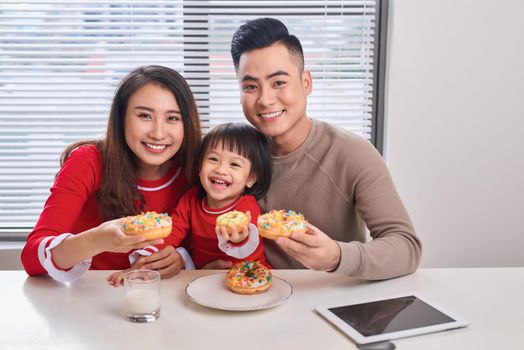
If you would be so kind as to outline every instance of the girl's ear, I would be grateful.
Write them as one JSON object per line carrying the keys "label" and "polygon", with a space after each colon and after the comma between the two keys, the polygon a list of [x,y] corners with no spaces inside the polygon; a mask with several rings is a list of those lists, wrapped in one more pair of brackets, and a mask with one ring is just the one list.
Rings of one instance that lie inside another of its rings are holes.
{"label": "girl's ear", "polygon": [[246,182],[246,187],[251,188],[256,182],[256,176],[252,175],[248,178],[247,184]]}

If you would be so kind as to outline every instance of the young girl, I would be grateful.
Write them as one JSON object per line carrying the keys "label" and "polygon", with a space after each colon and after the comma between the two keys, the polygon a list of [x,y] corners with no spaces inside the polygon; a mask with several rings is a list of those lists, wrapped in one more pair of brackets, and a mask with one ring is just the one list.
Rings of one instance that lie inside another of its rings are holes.
{"label": "young girl", "polygon": [[[143,211],[171,212],[184,192],[189,188],[187,179],[192,179],[201,135],[199,119],[196,104],[190,89],[183,77],[170,68],[158,66],[148,66],[135,69],[122,80],[113,99],[105,139],[98,141],[82,142],[72,145],[64,152],[62,166],[56,177],[49,197],[34,229],[29,235],[22,253],[22,262],[29,275],[47,274],[59,281],[73,281],[89,269],[122,269],[130,266],[128,252],[159,242],[144,242],[140,236],[125,236],[120,228],[122,216],[138,214]],[[181,257],[171,246],[167,246],[150,257],[154,264],[147,267],[158,269],[163,277],[174,275],[184,266]]]}
{"label": "young girl", "polygon": [[[195,266],[201,268],[217,260],[238,261],[242,259],[265,261],[262,242],[259,238],[256,223],[260,210],[257,202],[269,189],[271,178],[271,153],[269,139],[248,124],[230,123],[217,126],[205,136],[200,146],[199,169],[199,184],[184,194],[172,215],[173,223],[173,232],[165,241],[177,247],[190,232],[191,253]],[[229,237],[221,227],[216,227],[216,220],[219,215],[233,210],[248,212],[251,221],[250,225]],[[112,274],[108,279],[110,283],[116,286],[120,285],[125,270]]]}

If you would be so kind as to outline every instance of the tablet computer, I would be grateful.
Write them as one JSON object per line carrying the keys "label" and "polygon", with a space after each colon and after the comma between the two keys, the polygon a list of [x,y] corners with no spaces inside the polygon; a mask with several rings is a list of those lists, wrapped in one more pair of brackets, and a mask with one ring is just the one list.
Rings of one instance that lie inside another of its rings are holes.
{"label": "tablet computer", "polygon": [[409,294],[339,306],[320,306],[316,308],[317,312],[354,340],[357,344],[364,344],[395,339],[467,326],[469,322],[448,311],[416,293]]}

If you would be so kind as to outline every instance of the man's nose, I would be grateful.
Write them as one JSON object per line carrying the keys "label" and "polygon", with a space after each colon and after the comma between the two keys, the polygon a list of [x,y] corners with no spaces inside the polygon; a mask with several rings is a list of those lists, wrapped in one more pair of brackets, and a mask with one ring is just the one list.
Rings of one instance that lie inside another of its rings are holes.
{"label": "man's nose", "polygon": [[260,94],[258,99],[258,103],[263,106],[269,106],[275,103],[275,94],[274,90],[268,87],[265,87],[260,90]]}

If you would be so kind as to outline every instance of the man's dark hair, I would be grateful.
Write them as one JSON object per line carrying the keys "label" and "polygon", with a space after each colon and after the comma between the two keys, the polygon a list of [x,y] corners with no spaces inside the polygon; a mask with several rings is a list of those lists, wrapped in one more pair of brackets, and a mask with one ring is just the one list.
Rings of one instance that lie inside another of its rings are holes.
{"label": "man's dark hair", "polygon": [[302,72],[304,65],[304,59],[302,45],[297,37],[289,34],[287,27],[279,20],[272,18],[259,18],[247,22],[239,27],[232,38],[231,45],[231,53],[235,69],[238,70],[240,58],[243,53],[256,49],[265,48],[277,43],[283,44],[288,50],[290,54],[298,59],[299,70]]}

